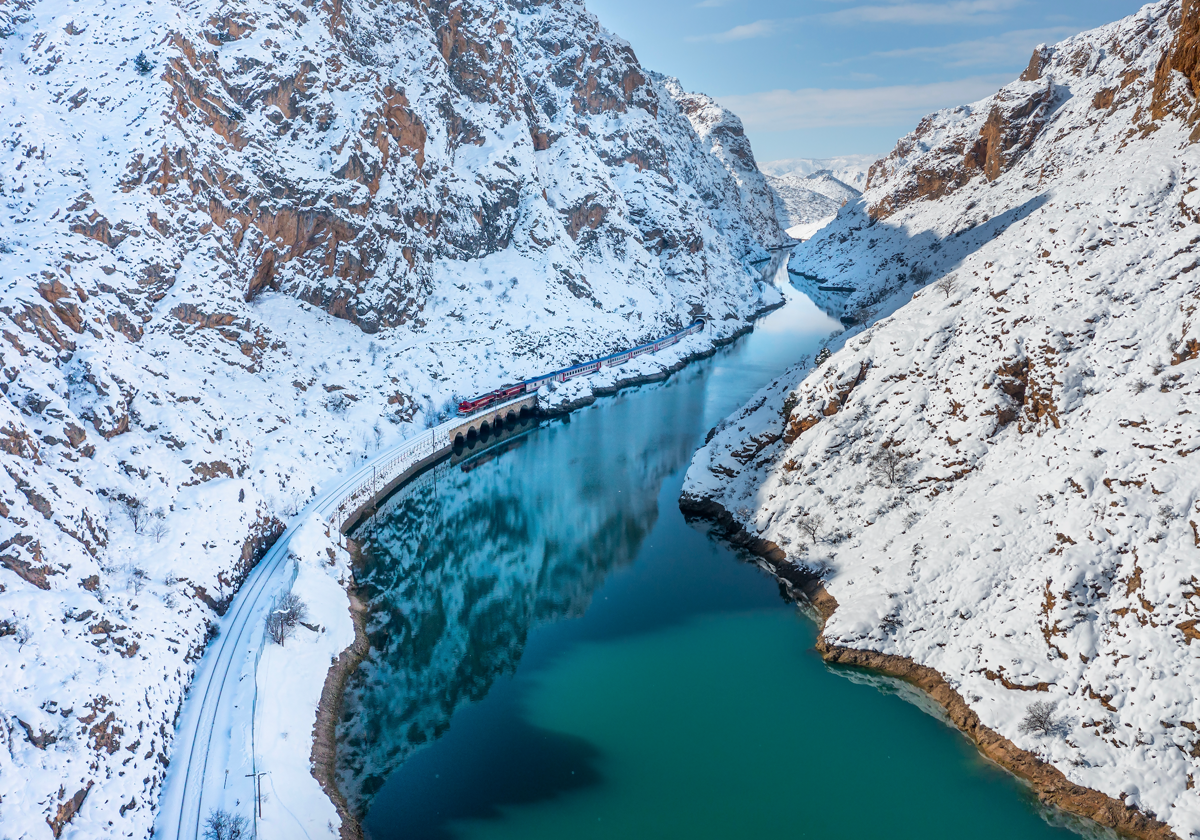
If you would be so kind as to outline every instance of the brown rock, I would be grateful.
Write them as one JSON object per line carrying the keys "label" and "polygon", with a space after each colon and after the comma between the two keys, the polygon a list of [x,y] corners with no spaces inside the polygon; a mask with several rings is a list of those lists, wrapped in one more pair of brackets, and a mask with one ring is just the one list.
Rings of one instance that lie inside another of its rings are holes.
{"label": "brown rock", "polygon": [[[1194,108],[1193,102],[1182,100],[1171,93],[1173,73],[1180,73],[1187,79],[1193,97],[1200,96],[1200,0],[1182,0],[1180,24],[1173,42],[1158,63],[1155,74],[1151,104],[1151,116],[1156,122],[1171,113],[1186,119],[1189,124],[1196,124],[1200,116],[1200,109]],[[1190,139],[1194,142],[1199,139],[1194,131]]]}
{"label": "brown rock", "polygon": [[89,781],[86,786],[75,793],[71,798],[60,804],[52,817],[47,817],[47,822],[51,829],[54,838],[59,838],[64,828],[72,819],[82,806],[94,782]]}
{"label": "brown rock", "polygon": [[1041,49],[1035,49],[1030,60],[1029,64],[1019,77],[1023,81],[1038,81],[1041,77],[1041,72],[1045,64],[1048,57],[1042,53]]}
{"label": "brown rock", "polygon": [[338,787],[336,778],[337,728],[345,688],[349,680],[371,649],[366,631],[366,607],[359,598],[355,589],[350,587],[350,611],[355,633],[354,643],[340,654],[328,671],[319,702],[313,732],[310,758],[312,775],[335,806],[341,820],[339,833],[341,840],[363,840],[364,834],[344,795]]}
{"label": "brown rock", "polygon": [[1192,338],[1187,341],[1182,350],[1174,353],[1171,363],[1173,367],[1185,362],[1200,358],[1200,340]]}

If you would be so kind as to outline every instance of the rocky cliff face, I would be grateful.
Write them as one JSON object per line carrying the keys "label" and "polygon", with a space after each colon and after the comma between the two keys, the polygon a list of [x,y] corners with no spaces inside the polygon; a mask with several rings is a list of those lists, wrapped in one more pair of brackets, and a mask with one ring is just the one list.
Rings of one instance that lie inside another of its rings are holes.
{"label": "rocky cliff face", "polygon": [[[1194,47],[1200,22],[1195,2],[1152,3],[1123,21],[1038,50],[1022,78],[983,102],[933,114],[873,168],[867,193],[792,257],[792,269],[852,292],[805,291],[851,326],[815,365],[782,378],[716,430],[689,470],[685,502],[699,509],[717,503],[756,539],[779,546],[773,561],[817,573],[830,600],[822,645],[844,661],[900,663],[938,678],[961,703],[953,713],[1024,763],[1062,772],[1040,795],[1140,837],[1200,837],[1200,747],[1196,657],[1200,505],[1195,491],[1200,368],[1196,242],[1200,242]],[[1034,700],[1053,704],[1045,727],[1029,716]],[[1082,795],[1084,786],[1107,795],[1107,805]]]}
{"label": "rocky cliff face", "polygon": [[766,189],[732,117],[640,67],[628,45],[603,30],[580,2],[195,2],[114,7],[101,1],[38,0],[5,6],[0,21],[2,229],[0,472],[0,642],[13,677],[0,695],[0,820],[9,832],[147,835],[170,746],[173,721],[211,622],[290,513],[353,460],[434,420],[454,397],[663,333],[703,310],[713,317],[713,338],[732,332],[765,302],[751,262],[780,237]]}

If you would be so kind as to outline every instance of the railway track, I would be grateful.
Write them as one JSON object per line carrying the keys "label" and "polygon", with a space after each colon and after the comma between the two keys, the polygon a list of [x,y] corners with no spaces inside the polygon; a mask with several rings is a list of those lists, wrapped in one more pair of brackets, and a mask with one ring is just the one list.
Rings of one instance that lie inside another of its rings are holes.
{"label": "railway track", "polygon": [[[298,526],[315,513],[338,530],[355,521],[356,511],[375,500],[379,493],[407,472],[416,474],[454,448],[448,432],[471,418],[459,416],[379,453],[324,489],[298,514],[247,577],[225,616],[218,622],[219,632],[204,655],[182,707],[153,836],[159,840],[200,840],[206,818],[216,808],[239,814],[255,801],[259,772],[253,741],[257,662],[265,641],[265,620],[276,599],[292,582],[287,561],[289,543]],[[622,364],[642,353],[657,352],[704,328],[699,319],[683,330],[646,345],[567,368],[522,383],[523,388],[594,373],[602,367]],[[490,402],[477,415],[489,415],[528,398],[524,395]]]}

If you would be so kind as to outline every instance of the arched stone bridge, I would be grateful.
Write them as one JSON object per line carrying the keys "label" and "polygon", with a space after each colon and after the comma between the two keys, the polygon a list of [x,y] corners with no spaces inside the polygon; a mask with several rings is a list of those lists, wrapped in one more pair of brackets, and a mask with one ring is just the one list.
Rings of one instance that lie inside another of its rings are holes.
{"label": "arched stone bridge", "polygon": [[482,435],[495,432],[506,424],[512,424],[537,412],[538,408],[538,397],[535,391],[518,398],[465,418],[449,429],[447,436],[452,446],[463,445]]}

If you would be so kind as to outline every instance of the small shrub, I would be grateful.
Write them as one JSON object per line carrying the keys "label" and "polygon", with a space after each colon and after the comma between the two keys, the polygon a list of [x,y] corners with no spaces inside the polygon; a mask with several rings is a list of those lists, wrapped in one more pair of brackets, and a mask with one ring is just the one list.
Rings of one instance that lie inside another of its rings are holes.
{"label": "small shrub", "polygon": [[142,50],[134,60],[134,68],[139,75],[146,76],[153,70],[154,65]]}
{"label": "small shrub", "polygon": [[286,640],[294,635],[295,629],[307,616],[307,606],[296,594],[289,592],[282,596],[272,612],[267,616],[267,630],[273,641],[281,646],[285,644]]}
{"label": "small shrub", "polygon": [[923,286],[929,280],[933,273],[931,269],[923,265],[918,265],[913,267],[909,274],[909,278],[914,284]]}
{"label": "small shrub", "polygon": [[866,326],[876,318],[878,314],[878,307],[868,304],[864,304],[859,306],[853,311],[852,316],[856,323]]}
{"label": "small shrub", "polygon": [[1063,721],[1055,717],[1056,704],[1050,701],[1036,701],[1028,705],[1026,714],[1019,726],[1019,731],[1023,734],[1049,735],[1059,732],[1063,726]]}
{"label": "small shrub", "polygon": [[204,831],[204,840],[243,840],[247,835],[248,822],[244,816],[231,814],[223,809],[213,809],[206,821]]}
{"label": "small shrub", "polygon": [[783,404],[781,411],[781,415],[785,421],[788,419],[799,402],[799,397],[794,391],[788,395]]}
{"label": "small shrub", "polygon": [[816,354],[814,365],[819,367],[821,365],[830,358],[831,358],[832,354],[828,347],[824,347]]}
{"label": "small shrub", "polygon": [[344,414],[348,408],[351,402],[348,396],[344,393],[339,391],[332,394],[325,402],[325,406],[331,413],[339,415]]}
{"label": "small shrub", "polygon": [[880,626],[884,633],[888,635],[893,634],[903,626],[903,621],[897,613],[890,613],[881,619]]}
{"label": "small shrub", "polygon": [[872,479],[883,486],[893,487],[904,484],[911,473],[914,466],[911,461],[911,454],[901,449],[894,444],[882,448],[869,457],[869,466]]}

